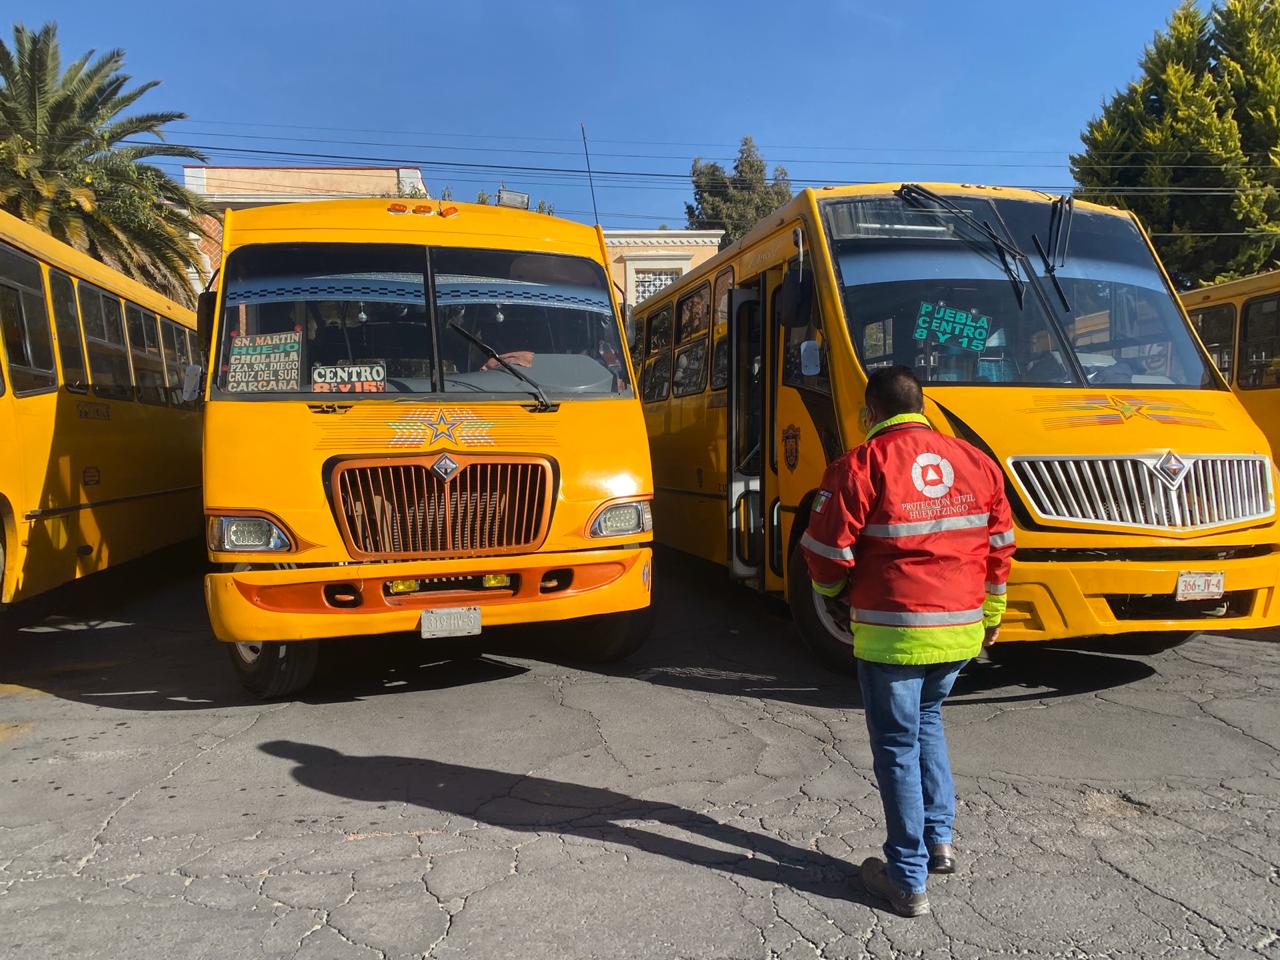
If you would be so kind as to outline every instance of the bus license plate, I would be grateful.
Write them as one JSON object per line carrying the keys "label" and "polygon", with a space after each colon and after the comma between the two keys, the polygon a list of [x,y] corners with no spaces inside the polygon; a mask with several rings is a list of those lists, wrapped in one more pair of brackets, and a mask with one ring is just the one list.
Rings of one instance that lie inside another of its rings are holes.
{"label": "bus license plate", "polygon": [[1217,599],[1223,597],[1224,591],[1225,572],[1220,571],[1208,572],[1200,571],[1182,571],[1178,576],[1176,597],[1177,601]]}
{"label": "bus license plate", "polygon": [[481,619],[479,606],[429,609],[422,611],[420,622],[420,633],[422,638],[427,639],[477,635],[481,633]]}

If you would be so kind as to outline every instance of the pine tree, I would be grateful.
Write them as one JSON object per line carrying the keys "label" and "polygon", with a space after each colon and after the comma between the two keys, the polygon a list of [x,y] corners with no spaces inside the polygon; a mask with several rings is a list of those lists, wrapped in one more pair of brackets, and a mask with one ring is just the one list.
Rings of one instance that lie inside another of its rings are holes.
{"label": "pine tree", "polygon": [[767,179],[767,165],[750,136],[744,136],[730,176],[719,163],[694,158],[691,174],[695,202],[686,205],[687,226],[694,229],[720,229],[725,231],[720,243],[722,249],[740,238],[758,221],[788,201],[793,195],[787,172],[782,166],[774,166],[772,181]]}
{"label": "pine tree", "polygon": [[1070,158],[1080,197],[1133,209],[1152,233],[1162,260],[1181,287],[1265,270],[1280,251],[1280,206],[1277,202],[1277,166],[1280,162],[1280,16],[1276,0],[1227,0],[1207,15],[1191,0],[1185,0],[1143,53],[1139,77],[1109,99],[1081,136],[1085,151]]}

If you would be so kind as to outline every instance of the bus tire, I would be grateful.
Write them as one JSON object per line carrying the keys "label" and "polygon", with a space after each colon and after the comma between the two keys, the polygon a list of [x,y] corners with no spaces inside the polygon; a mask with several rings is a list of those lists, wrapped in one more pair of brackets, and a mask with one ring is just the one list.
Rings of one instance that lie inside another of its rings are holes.
{"label": "bus tire", "polygon": [[571,633],[562,643],[562,648],[570,659],[585,663],[611,663],[623,660],[638,650],[649,637],[653,626],[653,608],[652,605],[639,610],[585,618],[564,625]]}
{"label": "bus tire", "polygon": [[843,673],[855,673],[857,668],[853,650],[852,636],[847,617],[847,607],[836,601],[832,601],[814,591],[803,551],[797,547],[792,551],[788,566],[787,593],[792,616],[801,639],[808,648],[828,667]]}
{"label": "bus tire", "polygon": [[292,695],[306,688],[315,676],[319,660],[319,641],[310,641],[227,643],[229,657],[242,686],[260,699],[272,699]]}

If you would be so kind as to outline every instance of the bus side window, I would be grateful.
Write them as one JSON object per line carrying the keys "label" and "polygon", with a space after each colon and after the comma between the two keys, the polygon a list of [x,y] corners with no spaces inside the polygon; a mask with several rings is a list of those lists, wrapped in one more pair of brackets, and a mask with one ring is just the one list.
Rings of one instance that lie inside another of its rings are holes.
{"label": "bus side window", "polygon": [[125,343],[120,300],[88,284],[79,283],[80,305],[88,354],[92,390],[94,395],[111,399],[133,399],[133,380]]}
{"label": "bus side window", "polygon": [[175,406],[191,407],[192,403],[184,403],[182,398],[185,369],[189,362],[189,347],[185,330],[167,318],[162,318],[160,322],[165,360],[169,386],[168,390],[169,402]]}
{"label": "bus side window", "polygon": [[1229,383],[1232,378],[1232,370],[1234,354],[1236,313],[1234,304],[1225,303],[1199,309],[1189,315],[1205,347],[1216,366]]}
{"label": "bus side window", "polygon": [[675,355],[673,369],[672,396],[679,397],[701,393],[705,388],[707,380],[707,339],[710,322],[711,292],[709,284],[702,284],[695,292],[680,299],[677,305],[676,313],[679,318],[679,347]]}
{"label": "bus side window", "polygon": [[31,393],[55,388],[57,382],[47,308],[38,262],[0,244],[0,334],[9,363],[11,384],[16,394]]}
{"label": "bus side window", "polygon": [[125,311],[138,397],[142,402],[157,405],[165,405],[167,390],[164,363],[160,354],[159,338],[156,328],[156,316],[128,302]]}
{"label": "bus side window", "polygon": [[[807,326],[791,328],[785,331],[782,377],[783,385],[812,390],[827,394],[831,392],[825,349],[819,349],[818,354],[821,366],[818,373],[806,375],[802,369],[801,355],[803,343],[810,341],[823,344],[821,317],[817,295],[810,297],[809,319]],[[806,259],[803,272],[811,277],[811,270]]]}
{"label": "bus side window", "polygon": [[77,307],[74,282],[68,275],[51,269],[49,279],[55,328],[58,340],[58,350],[61,361],[63,382],[68,390],[81,393],[87,392],[88,382],[80,324]]}
{"label": "bus side window", "polygon": [[733,281],[733,270],[731,266],[719,274],[715,280],[714,311],[712,326],[714,340],[711,368],[711,389],[716,390],[727,388],[729,372],[729,339],[728,335],[729,313],[729,294]]}
{"label": "bus side window", "polygon": [[1272,296],[1251,300],[1245,305],[1242,316],[1240,349],[1241,361],[1238,376],[1238,386],[1254,388],[1280,386],[1280,296]]}
{"label": "bus side window", "polygon": [[646,326],[646,350],[647,358],[644,370],[643,397],[645,402],[654,402],[667,399],[670,393],[672,345],[672,308],[668,305],[648,316]]}

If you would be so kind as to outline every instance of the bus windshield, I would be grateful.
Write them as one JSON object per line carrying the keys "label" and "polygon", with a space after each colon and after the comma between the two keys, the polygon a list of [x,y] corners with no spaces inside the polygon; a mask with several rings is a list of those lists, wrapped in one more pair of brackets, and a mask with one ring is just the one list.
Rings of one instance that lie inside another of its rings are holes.
{"label": "bus windshield", "polygon": [[1218,387],[1139,231],[1127,217],[1086,210],[1075,211],[1056,271],[1055,286],[1034,240],[1049,248],[1050,203],[955,196],[945,198],[1010,241],[1027,256],[1020,264],[1010,264],[997,244],[961,221],[959,215],[926,202],[911,203],[894,196],[826,202],[823,210],[853,343],[866,369],[896,364],[912,367],[923,382],[1060,386],[1119,384],[1197,388]]}
{"label": "bus windshield", "polygon": [[221,398],[385,394],[467,393],[474,399],[530,393],[530,385],[479,346],[483,344],[555,398],[631,394],[618,329],[601,266],[583,258],[537,253],[402,245],[314,244],[254,245],[235,250],[227,260],[217,390]]}

